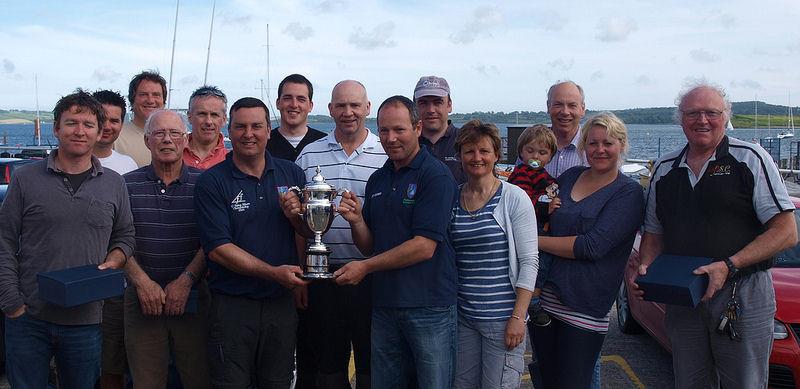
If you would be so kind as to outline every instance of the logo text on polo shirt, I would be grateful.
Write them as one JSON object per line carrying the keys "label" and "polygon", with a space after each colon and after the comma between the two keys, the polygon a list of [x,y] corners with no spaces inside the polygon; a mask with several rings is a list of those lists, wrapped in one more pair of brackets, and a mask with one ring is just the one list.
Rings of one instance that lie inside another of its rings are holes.
{"label": "logo text on polo shirt", "polygon": [[731,166],[729,165],[713,165],[715,166],[710,166],[708,170],[708,175],[711,176],[715,176],[730,175],[731,173]]}
{"label": "logo text on polo shirt", "polygon": [[445,162],[458,162],[458,158],[453,156],[445,156],[444,159]]}
{"label": "logo text on polo shirt", "polygon": [[250,203],[245,200],[244,197],[243,191],[240,190],[236,197],[231,201],[231,209],[238,212],[243,212],[250,208]]}

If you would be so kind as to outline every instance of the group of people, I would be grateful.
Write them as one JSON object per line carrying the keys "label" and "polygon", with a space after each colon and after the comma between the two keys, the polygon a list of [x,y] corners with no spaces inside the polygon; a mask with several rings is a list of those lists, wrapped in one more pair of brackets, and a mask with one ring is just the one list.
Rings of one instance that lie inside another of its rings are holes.
{"label": "group of people", "polygon": [[[523,355],[528,337],[536,353],[530,369],[537,388],[599,388],[600,352],[609,323],[608,317],[637,231],[644,225],[639,274],[661,253],[715,257],[718,261],[695,270],[711,279],[704,300],[697,308],[668,307],[666,324],[672,341],[676,387],[765,387],[775,305],[769,273],[765,271],[776,253],[797,243],[792,204],[774,164],[763,148],[728,137],[724,132],[731,108],[723,89],[700,83],[679,96],[676,113],[687,137],[686,147],[657,161],[648,192],[618,170],[630,145],[624,123],[609,112],[583,120],[586,111],[584,90],[571,80],[554,84],[546,95],[551,124],[528,127],[518,140],[518,162],[508,182],[499,179],[494,169],[502,154],[497,126],[472,119],[459,129],[448,120],[453,102],[445,78],[422,76],[410,97],[388,97],[378,108],[375,132],[364,125],[372,107],[363,83],[345,79],[334,86],[328,108],[336,128],[327,134],[307,125],[313,105],[313,83],[296,73],[280,82],[276,104],[281,122],[273,129],[269,110],[262,100],[246,96],[227,107],[227,96],[215,86],[202,86],[190,96],[187,115],[164,109],[167,82],[155,72],[142,72],[132,79],[128,93],[133,119],[125,123],[126,101],[115,91],[77,92],[58,100],[53,129],[60,146],[45,159],[16,170],[0,213],[0,308],[5,314],[7,374],[13,388],[45,388],[51,359],[55,357],[60,385],[71,388],[122,388],[128,371],[136,388],[166,388],[171,365],[185,388],[290,388],[350,388],[349,361],[353,350],[356,388],[518,388],[525,370]],[[305,247],[312,234],[302,218],[303,204],[290,188],[307,184],[319,168],[330,185],[347,190],[337,203],[337,214],[323,240],[331,249],[332,282],[310,282],[302,279]],[[90,264],[106,269],[124,269],[129,282],[123,297],[64,309],[39,298],[36,273]],[[714,331],[735,287],[741,342]],[[232,150],[226,150],[221,131],[227,123]]]}

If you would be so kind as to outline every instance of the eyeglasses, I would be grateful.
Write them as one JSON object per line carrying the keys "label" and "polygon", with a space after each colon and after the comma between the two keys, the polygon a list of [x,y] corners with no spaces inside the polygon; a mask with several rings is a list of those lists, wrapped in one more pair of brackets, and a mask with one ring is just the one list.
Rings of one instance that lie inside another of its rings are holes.
{"label": "eyeglasses", "polygon": [[716,120],[722,117],[724,111],[709,110],[707,111],[701,110],[699,111],[693,111],[683,112],[683,116],[688,119],[695,121],[700,119],[701,115],[705,115],[708,120]]}
{"label": "eyeglasses", "polygon": [[158,140],[162,140],[168,135],[173,140],[178,140],[182,138],[186,135],[186,132],[179,131],[175,130],[169,131],[159,130],[151,133],[149,135]]}

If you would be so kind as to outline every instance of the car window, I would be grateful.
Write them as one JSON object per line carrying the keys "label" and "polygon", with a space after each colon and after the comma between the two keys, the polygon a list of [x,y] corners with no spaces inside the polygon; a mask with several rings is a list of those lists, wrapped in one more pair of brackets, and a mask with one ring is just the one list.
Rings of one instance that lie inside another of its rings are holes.
{"label": "car window", "polygon": [[[776,257],[776,267],[800,267],[800,244],[779,253]],[[796,223],[798,224],[798,231],[800,231],[800,214],[798,210],[795,210],[794,214]]]}

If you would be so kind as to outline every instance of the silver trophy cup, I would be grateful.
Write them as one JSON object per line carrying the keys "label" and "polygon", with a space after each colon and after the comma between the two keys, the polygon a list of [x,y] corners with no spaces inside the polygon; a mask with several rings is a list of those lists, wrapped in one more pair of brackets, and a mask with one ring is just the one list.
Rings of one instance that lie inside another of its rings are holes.
{"label": "silver trophy cup", "polygon": [[329,271],[329,256],[332,251],[321,240],[322,235],[329,230],[335,215],[334,214],[333,200],[341,193],[326,182],[317,165],[316,172],[311,182],[307,183],[302,190],[297,187],[288,188],[296,193],[305,207],[302,217],[311,231],[314,232],[314,240],[308,246],[306,250],[307,257],[302,278],[307,279],[331,279],[335,277]]}

